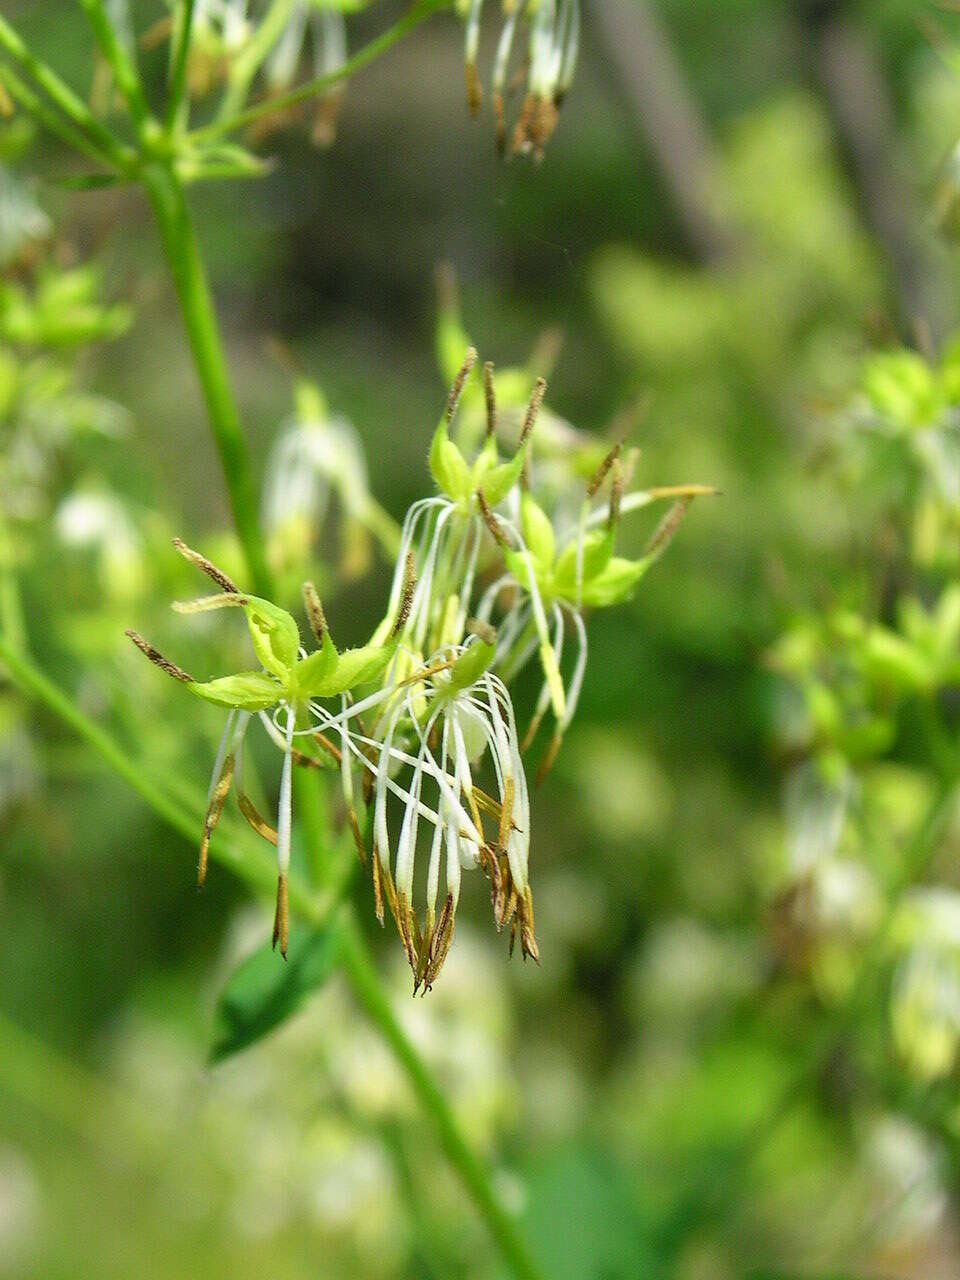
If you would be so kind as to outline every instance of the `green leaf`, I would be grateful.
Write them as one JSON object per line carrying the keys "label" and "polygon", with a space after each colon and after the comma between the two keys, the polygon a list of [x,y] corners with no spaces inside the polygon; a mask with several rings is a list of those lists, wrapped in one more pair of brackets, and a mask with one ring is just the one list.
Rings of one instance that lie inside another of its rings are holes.
{"label": "green leaf", "polygon": [[324,680],[335,670],[339,657],[338,653],[330,637],[329,631],[325,631],[321,648],[296,664],[294,671],[294,684],[299,693],[306,697],[316,696],[323,685]]}
{"label": "green leaf", "polygon": [[555,535],[550,519],[529,493],[525,493],[522,500],[521,511],[522,530],[526,545],[537,565],[544,569],[551,569],[555,555]]}
{"label": "green leaf", "polygon": [[239,965],[228,981],[217,1002],[210,1059],[215,1064],[256,1042],[299,1009],[308,997],[322,986],[334,969],[337,961],[337,936],[330,928],[315,931],[297,930],[291,936],[286,963],[281,960],[267,942]]}
{"label": "green leaf", "polygon": [[290,614],[267,601],[256,597],[244,597],[243,607],[247,617],[253,646],[257,656],[264,668],[285,681],[296,661],[299,647],[299,632],[296,622]]}
{"label": "green leaf", "polygon": [[208,701],[219,705],[253,711],[266,709],[278,703],[283,691],[277,681],[263,672],[247,672],[219,678],[208,682],[191,682],[185,686],[194,694]]}

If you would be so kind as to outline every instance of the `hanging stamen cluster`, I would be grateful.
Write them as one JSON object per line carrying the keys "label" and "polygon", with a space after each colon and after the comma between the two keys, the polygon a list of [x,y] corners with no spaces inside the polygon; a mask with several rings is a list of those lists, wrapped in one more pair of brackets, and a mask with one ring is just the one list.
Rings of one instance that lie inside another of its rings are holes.
{"label": "hanging stamen cluster", "polygon": [[[579,52],[580,34],[580,0],[503,0],[504,19],[495,54],[491,82],[491,94],[496,126],[497,147],[501,153],[528,154],[539,160],[556,127],[559,110],[573,80]],[[467,102],[472,115],[478,115],[484,96],[477,65],[483,0],[469,0],[465,28],[464,61]],[[527,48],[516,73],[510,74],[519,26],[526,23],[529,29]],[[512,130],[507,126],[507,109],[511,94],[524,90]]]}
{"label": "hanging stamen cluster", "polygon": [[[375,913],[382,924],[389,908],[413,973],[414,991],[431,989],[452,941],[463,871],[479,867],[489,881],[494,922],[526,956],[539,959],[529,878],[530,802],[522,756],[549,710],[555,729],[541,758],[538,780],[548,771],[578,704],[587,665],[586,609],[623,601],[670,540],[694,495],[710,491],[699,485],[624,493],[632,468],[616,442],[586,487],[577,528],[561,548],[550,518],[533,496],[532,445],[547,385],[539,378],[532,387],[512,457],[500,457],[495,369],[489,362],[481,370],[487,430],[471,461],[454,441],[460,398],[478,360],[471,347],[454,381],[430,448],[429,464],[438,492],[413,504],[406,515],[385,618],[364,647],[337,651],[315,586],[303,584],[303,607],[317,647],[307,653],[295,618],[270,602],[244,593],[222,570],[178,540],[177,549],[218,587],[218,594],[173,606],[182,615],[236,607],[244,612],[260,669],[200,683],[133,631],[129,637],[152,662],[194,694],[229,709],[211,777],[201,834],[198,882],[205,879],[210,843],[232,790],[245,821],[278,851],[274,943],[285,956],[288,947],[293,766],[335,770],[360,861],[370,868]],[[262,817],[243,785],[243,745],[255,719],[283,755],[275,827]],[[614,546],[622,513],[669,496],[676,500],[637,561],[617,557]],[[533,719],[521,741],[508,685],[535,655],[543,675]],[[415,890],[415,869],[422,839],[426,864]],[[574,661],[568,666],[564,646],[573,634]]]}

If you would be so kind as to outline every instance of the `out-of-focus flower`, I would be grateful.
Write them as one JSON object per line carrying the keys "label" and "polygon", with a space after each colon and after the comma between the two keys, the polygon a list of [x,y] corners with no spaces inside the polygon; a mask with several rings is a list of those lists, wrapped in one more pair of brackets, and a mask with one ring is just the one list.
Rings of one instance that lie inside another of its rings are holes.
{"label": "out-of-focus flower", "polygon": [[103,589],[111,598],[124,599],[136,594],[143,578],[144,568],[141,540],[131,515],[119,498],[107,492],[81,489],[69,495],[59,506],[54,517],[55,528],[62,542],[68,547],[90,549],[96,553],[103,578]]}
{"label": "out-of-focus flower", "polygon": [[0,267],[5,268],[31,256],[37,244],[47,239],[52,230],[51,221],[35,199],[29,187],[12,172],[7,166],[0,164]]}
{"label": "out-of-focus flower", "polygon": [[[498,149],[503,153],[509,148],[513,154],[531,154],[539,160],[556,126],[559,109],[572,83],[579,52],[581,15],[579,0],[503,0],[503,23],[493,65],[491,86]],[[462,5],[465,15],[464,65],[468,105],[473,115],[479,112],[483,96],[477,61],[483,0],[466,0]],[[528,24],[529,32],[524,67],[518,78],[519,85],[525,84],[525,92],[512,129],[507,129],[506,102],[515,86],[509,78],[511,61],[519,26]]]}
{"label": "out-of-focus flower", "polygon": [[[295,0],[286,24],[265,62],[264,71],[267,99],[285,92],[295,81],[302,59],[309,46],[313,74],[316,79],[335,73],[346,62],[347,38],[343,12],[315,0]],[[337,119],[344,90],[342,83],[323,94],[314,95],[309,105],[297,104],[262,117],[252,129],[253,137],[258,138],[278,127],[300,118],[306,109],[313,112],[312,140],[316,146],[328,146],[334,141]]]}
{"label": "out-of-focus flower", "polygon": [[960,1051],[960,894],[947,888],[927,887],[910,890],[899,906],[893,922],[891,938],[902,954],[894,977],[890,1013],[893,1036],[898,1051],[909,1069],[926,1084],[942,1078],[952,1071]]}

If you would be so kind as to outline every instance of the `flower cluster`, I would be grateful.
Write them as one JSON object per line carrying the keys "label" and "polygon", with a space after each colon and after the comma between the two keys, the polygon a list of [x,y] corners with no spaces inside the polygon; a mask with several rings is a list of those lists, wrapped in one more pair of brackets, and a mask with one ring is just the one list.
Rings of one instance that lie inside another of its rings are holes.
{"label": "flower cluster", "polygon": [[[501,153],[530,154],[539,160],[556,126],[559,109],[572,83],[579,52],[580,34],[580,0],[503,0],[503,23],[496,50],[491,79],[491,93],[496,125],[497,146]],[[472,114],[478,114],[483,96],[477,61],[483,0],[469,0],[466,10],[464,61],[467,101]],[[529,29],[526,54],[520,69],[513,75],[509,74],[519,26],[525,21]],[[512,129],[508,130],[506,105],[512,93],[526,86]]]}
{"label": "flower cluster", "polygon": [[[550,516],[532,494],[534,429],[546,389],[542,378],[534,383],[511,455],[500,457],[494,366],[483,365],[484,437],[478,448],[464,451],[453,437],[461,396],[473,375],[477,355],[471,347],[455,378],[428,457],[437,492],[413,504],[405,517],[387,611],[366,646],[341,651],[334,645],[317,590],[306,582],[302,599],[316,648],[307,653],[295,618],[269,601],[247,594],[204,556],[177,541],[178,549],[216,584],[219,593],[173,606],[184,615],[231,607],[244,611],[260,669],[199,682],[132,631],[127,633],[148,658],[195,695],[229,709],[213,772],[201,839],[199,877],[203,882],[210,839],[232,787],[246,821],[277,848],[278,882],[274,940],[286,954],[293,767],[336,768],[361,863],[370,862],[376,914],[382,923],[389,906],[414,976],[414,991],[432,987],[451,944],[463,870],[480,868],[489,881],[494,922],[526,956],[539,958],[528,869],[531,831],[529,790],[522,756],[549,711],[555,726],[540,766],[540,777],[547,771],[577,705],[587,663],[585,609],[622,602],[667,544],[700,485],[623,493],[628,478],[615,442],[586,486],[578,521],[559,539]],[[243,743],[255,719],[283,754],[276,827],[259,814],[243,786]],[[621,513],[668,495],[676,500],[638,560],[614,554]],[[542,674],[542,689],[532,723],[521,738],[508,685],[535,656]],[[415,907],[415,874],[421,831],[425,832],[426,872],[420,888],[422,912]],[[577,646],[573,664],[564,664],[564,637],[572,631]]]}

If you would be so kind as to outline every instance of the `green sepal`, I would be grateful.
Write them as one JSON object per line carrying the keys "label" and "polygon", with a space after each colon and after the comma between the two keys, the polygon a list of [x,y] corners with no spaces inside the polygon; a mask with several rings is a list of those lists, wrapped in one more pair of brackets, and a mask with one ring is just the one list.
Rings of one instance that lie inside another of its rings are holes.
{"label": "green sepal", "polygon": [[[528,563],[521,551],[505,549],[503,553],[505,563],[510,572],[522,588],[528,592],[532,590],[531,576],[528,567]],[[533,576],[542,595],[546,586],[544,576],[539,570],[538,563],[531,553],[529,564],[532,568]]]}
{"label": "green sepal", "polygon": [[485,486],[485,479],[498,462],[498,454],[496,441],[493,436],[488,436],[474,462],[471,475],[471,487],[473,491]]}
{"label": "green sepal", "polygon": [[459,691],[471,686],[488,669],[494,658],[496,645],[478,638],[474,640],[456,660],[450,670],[449,687],[454,691]]}
{"label": "green sepal", "polygon": [[524,540],[529,551],[538,568],[545,570],[552,568],[556,551],[555,534],[549,517],[529,493],[524,493],[521,505],[521,521]]}
{"label": "green sepal", "polygon": [[518,481],[522,473],[527,446],[523,446],[510,461],[494,466],[487,472],[482,485],[484,496],[491,508],[498,505]]}
{"label": "green sepal", "polygon": [[297,624],[291,614],[260,598],[244,596],[242,606],[247,617],[252,642],[255,652],[263,667],[284,681],[288,679],[298,655],[300,639]]}
{"label": "green sepal", "polygon": [[397,641],[393,640],[384,645],[369,645],[347,650],[340,654],[335,668],[326,676],[318,681],[311,696],[320,697],[336,696],[358,686],[375,682],[381,678],[397,647]]}
{"label": "green sepal", "polygon": [[316,696],[326,680],[336,667],[340,656],[330,637],[329,631],[325,631],[321,647],[306,658],[297,662],[294,668],[292,682],[299,695],[306,697]]}
{"label": "green sepal", "polygon": [[433,478],[439,489],[455,502],[461,501],[471,493],[471,475],[470,470],[460,450],[449,438],[446,420],[442,418],[435,432],[429,454],[429,467]]}
{"label": "green sepal", "polygon": [[584,581],[582,593],[582,603],[592,607],[604,607],[620,603],[627,599],[652,562],[649,557],[633,560],[617,557],[611,557],[604,570],[590,581]]}
{"label": "green sepal", "polygon": [[250,711],[264,710],[276,704],[283,695],[283,690],[275,679],[263,672],[245,672],[204,682],[189,682],[185,687],[197,696],[218,705]]}
{"label": "green sepal", "polygon": [[[582,584],[584,588],[605,571],[611,561],[614,543],[613,531],[605,529],[588,532],[582,542]],[[557,560],[554,577],[557,589],[565,594],[575,590],[577,585],[578,543],[576,539],[564,548]]]}

